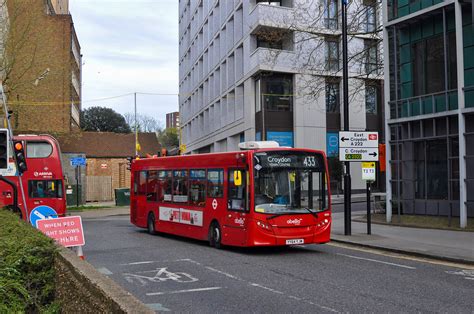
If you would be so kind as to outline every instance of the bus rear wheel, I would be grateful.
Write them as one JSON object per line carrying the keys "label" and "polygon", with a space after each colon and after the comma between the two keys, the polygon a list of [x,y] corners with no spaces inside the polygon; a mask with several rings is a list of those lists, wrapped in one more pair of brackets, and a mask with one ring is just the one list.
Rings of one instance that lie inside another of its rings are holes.
{"label": "bus rear wheel", "polygon": [[147,230],[149,234],[154,235],[156,234],[155,223],[155,216],[153,212],[150,212],[148,216],[147,223]]}
{"label": "bus rear wheel", "polygon": [[219,225],[217,222],[213,222],[209,230],[209,239],[210,245],[218,249],[219,249],[222,247],[221,240],[221,230]]}

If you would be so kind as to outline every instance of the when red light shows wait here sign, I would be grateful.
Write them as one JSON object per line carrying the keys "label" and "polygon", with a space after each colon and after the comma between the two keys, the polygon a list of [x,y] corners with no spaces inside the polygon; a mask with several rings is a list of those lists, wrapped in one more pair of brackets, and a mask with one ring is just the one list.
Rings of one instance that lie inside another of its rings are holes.
{"label": "when red light shows wait here sign", "polygon": [[85,243],[81,217],[79,216],[72,216],[68,217],[59,218],[51,219],[42,219],[37,221],[37,225],[38,229],[42,231],[46,235],[65,247],[83,246]]}

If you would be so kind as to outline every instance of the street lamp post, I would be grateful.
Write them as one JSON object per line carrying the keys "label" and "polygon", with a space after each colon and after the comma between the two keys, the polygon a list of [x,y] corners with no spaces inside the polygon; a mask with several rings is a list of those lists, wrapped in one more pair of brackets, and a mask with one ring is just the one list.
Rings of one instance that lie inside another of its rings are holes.
{"label": "street lamp post", "polygon": [[[348,0],[342,0],[342,39],[343,61],[343,103],[344,125],[344,131],[349,131],[349,112],[348,89],[348,49],[347,26],[347,12]],[[346,161],[345,163],[344,184],[344,235],[351,235],[351,183],[350,166],[350,162]]]}

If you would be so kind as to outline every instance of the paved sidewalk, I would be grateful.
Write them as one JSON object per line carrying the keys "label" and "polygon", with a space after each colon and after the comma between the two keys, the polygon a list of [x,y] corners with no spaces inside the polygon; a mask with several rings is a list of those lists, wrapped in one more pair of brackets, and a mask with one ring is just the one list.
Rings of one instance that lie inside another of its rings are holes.
{"label": "paved sidewalk", "polygon": [[78,211],[69,211],[68,210],[67,215],[77,215],[82,217],[83,218],[101,218],[109,216],[125,215],[129,215],[130,214],[130,210],[129,206],[124,206],[122,207],[115,207],[99,209],[92,210]]}
{"label": "paved sidewalk", "polygon": [[[352,221],[352,236],[344,236],[344,213],[333,213],[333,221],[331,239],[335,241],[375,248],[439,259],[470,264],[474,264],[474,232],[455,231],[432,229],[424,229],[392,226],[386,225],[372,224],[372,234],[367,236],[367,224]],[[352,218],[363,216],[365,212],[352,212]]]}

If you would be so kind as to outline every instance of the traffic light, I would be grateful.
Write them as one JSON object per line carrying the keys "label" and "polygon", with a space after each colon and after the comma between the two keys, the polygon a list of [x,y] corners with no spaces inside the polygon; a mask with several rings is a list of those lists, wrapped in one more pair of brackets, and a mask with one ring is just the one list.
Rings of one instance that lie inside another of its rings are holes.
{"label": "traffic light", "polygon": [[0,129],[0,169],[7,169],[8,167],[8,158],[9,142],[8,129]]}
{"label": "traffic light", "polygon": [[15,141],[14,144],[14,152],[16,164],[19,172],[21,174],[27,170],[26,156],[25,155],[23,142],[21,141]]}

